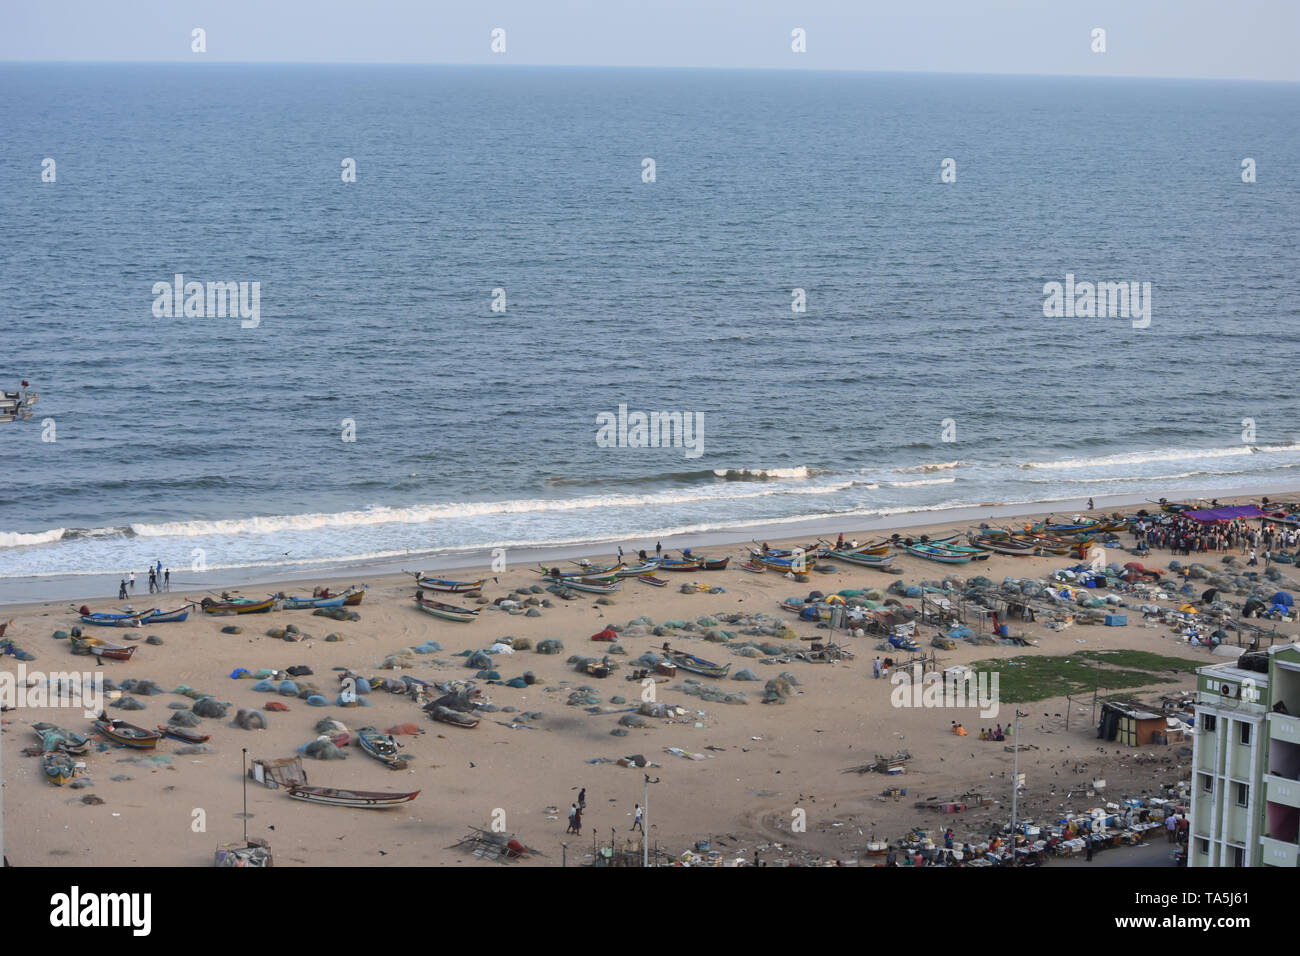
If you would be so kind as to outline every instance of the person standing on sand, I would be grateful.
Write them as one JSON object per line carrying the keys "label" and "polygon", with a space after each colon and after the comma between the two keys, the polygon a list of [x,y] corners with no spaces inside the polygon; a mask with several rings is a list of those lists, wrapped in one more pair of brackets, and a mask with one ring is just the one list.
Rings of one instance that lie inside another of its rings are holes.
{"label": "person standing on sand", "polygon": [[124,600],[128,598],[127,589],[127,582],[125,578],[120,581],[118,597],[119,600]]}
{"label": "person standing on sand", "polygon": [[170,591],[170,570],[169,568],[164,571],[164,586],[165,590]]}
{"label": "person standing on sand", "polygon": [[582,811],[579,807],[575,812],[573,823],[575,833],[581,835],[582,815]]}
{"label": "person standing on sand", "polygon": [[644,835],[643,820],[643,809],[636,803],[635,808],[634,822],[630,830],[640,830]]}
{"label": "person standing on sand", "polygon": [[879,679],[881,675],[881,670],[882,666],[880,658],[877,656],[873,662],[873,678]]}
{"label": "person standing on sand", "polygon": [[577,806],[576,803],[571,805],[568,814],[568,828],[566,829],[566,833],[575,832],[575,821],[577,813]]}
{"label": "person standing on sand", "polygon": [[586,804],[585,795],[586,791],[584,786],[581,790],[578,797],[578,806],[580,810],[586,810]]}
{"label": "person standing on sand", "polygon": [[152,565],[149,569],[148,585],[150,594],[154,593],[158,588],[158,582],[156,573]]}
{"label": "person standing on sand", "polygon": [[129,574],[129,588],[133,593],[135,585],[135,572],[131,571]]}
{"label": "person standing on sand", "polygon": [[657,541],[656,546],[656,557],[659,558],[662,556],[662,543]]}

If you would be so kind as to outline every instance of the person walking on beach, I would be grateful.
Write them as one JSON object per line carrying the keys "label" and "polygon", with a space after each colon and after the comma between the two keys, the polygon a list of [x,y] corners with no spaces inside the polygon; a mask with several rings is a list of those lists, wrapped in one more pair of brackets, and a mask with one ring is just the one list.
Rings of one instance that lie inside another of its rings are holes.
{"label": "person walking on beach", "polygon": [[164,572],[164,586],[165,590],[170,591],[170,569],[166,569]]}
{"label": "person walking on beach", "polygon": [[1089,511],[1094,510],[1095,505],[1094,504],[1094,500],[1091,496],[1088,500],[1087,507]]}
{"label": "person walking on beach", "polygon": [[575,809],[573,824],[575,833],[581,835],[582,815],[582,808]]}
{"label": "person walking on beach", "polygon": [[877,656],[873,662],[873,678],[879,679],[881,675],[882,664],[881,659]]}
{"label": "person walking on beach", "polygon": [[128,598],[127,589],[127,582],[125,578],[120,581],[118,597],[119,600],[124,600]]}
{"label": "person walking on beach", "polygon": [[1249,558],[1248,562],[1247,562],[1249,566],[1257,566],[1258,562],[1255,550],[1252,548],[1249,552]]}
{"label": "person walking on beach", "polygon": [[148,583],[149,587],[149,591],[151,594],[160,589],[157,575],[155,569],[151,566],[149,570],[149,579]]}
{"label": "person walking on beach", "polygon": [[568,827],[565,833],[576,832],[575,823],[577,812],[577,806],[574,802],[569,809],[568,814]]}
{"label": "person walking on beach", "polygon": [[586,791],[584,786],[581,790],[578,797],[578,806],[580,810],[586,810],[586,804],[585,795]]}
{"label": "person walking on beach", "polygon": [[634,822],[630,830],[640,830],[644,835],[643,820],[643,810],[637,803],[635,806]]}

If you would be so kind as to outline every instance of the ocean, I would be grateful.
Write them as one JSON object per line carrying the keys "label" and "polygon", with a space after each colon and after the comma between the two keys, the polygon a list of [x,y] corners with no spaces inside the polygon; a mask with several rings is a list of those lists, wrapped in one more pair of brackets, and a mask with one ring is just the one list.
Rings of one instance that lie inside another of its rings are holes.
{"label": "ocean", "polygon": [[[3,388],[27,378],[41,395],[31,422],[0,424],[0,580],[6,600],[47,578],[95,584],[152,563],[232,573],[354,565],[499,547],[629,541],[811,520],[858,520],[979,505],[1194,493],[1202,489],[1296,487],[1300,457],[1295,381],[1300,249],[1300,86],[1262,83],[853,73],[487,67],[0,64]],[[185,313],[159,301],[178,273],[189,283],[242,283],[258,292],[256,317]],[[623,407],[700,425],[681,445],[643,447],[598,440],[598,421]],[[1135,315],[1045,314],[1046,284],[1122,283]]]}

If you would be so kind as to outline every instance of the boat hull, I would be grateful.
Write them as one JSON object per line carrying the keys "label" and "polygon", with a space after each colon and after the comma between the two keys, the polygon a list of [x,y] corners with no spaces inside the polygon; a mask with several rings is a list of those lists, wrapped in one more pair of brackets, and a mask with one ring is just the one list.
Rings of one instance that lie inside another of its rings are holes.
{"label": "boat hull", "polygon": [[289,788],[288,795],[295,799],[326,805],[369,809],[389,807],[413,801],[419,796],[420,791],[404,793],[392,793],[343,790],[310,786],[294,786]]}
{"label": "boat hull", "polygon": [[479,610],[462,608],[427,600],[417,596],[416,600],[418,608],[426,613],[442,619],[463,623],[470,623],[478,619]]}
{"label": "boat hull", "polygon": [[114,729],[110,729],[105,721],[95,721],[93,725],[97,733],[111,741],[135,749],[156,749],[157,744],[162,735],[155,731],[151,731],[118,721],[114,721]]}

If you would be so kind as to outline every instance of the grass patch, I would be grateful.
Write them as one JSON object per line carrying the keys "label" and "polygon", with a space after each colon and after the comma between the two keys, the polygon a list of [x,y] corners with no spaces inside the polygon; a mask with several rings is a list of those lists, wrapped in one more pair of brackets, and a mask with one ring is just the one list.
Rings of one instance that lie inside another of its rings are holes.
{"label": "grass patch", "polygon": [[1028,702],[1068,695],[1079,695],[1097,688],[1101,691],[1119,691],[1176,681],[1178,675],[1190,672],[1204,663],[1140,651],[1119,650],[1115,651],[1084,651],[1066,656],[1029,656],[982,660],[971,665],[973,670],[999,673],[999,699],[1008,703]]}

